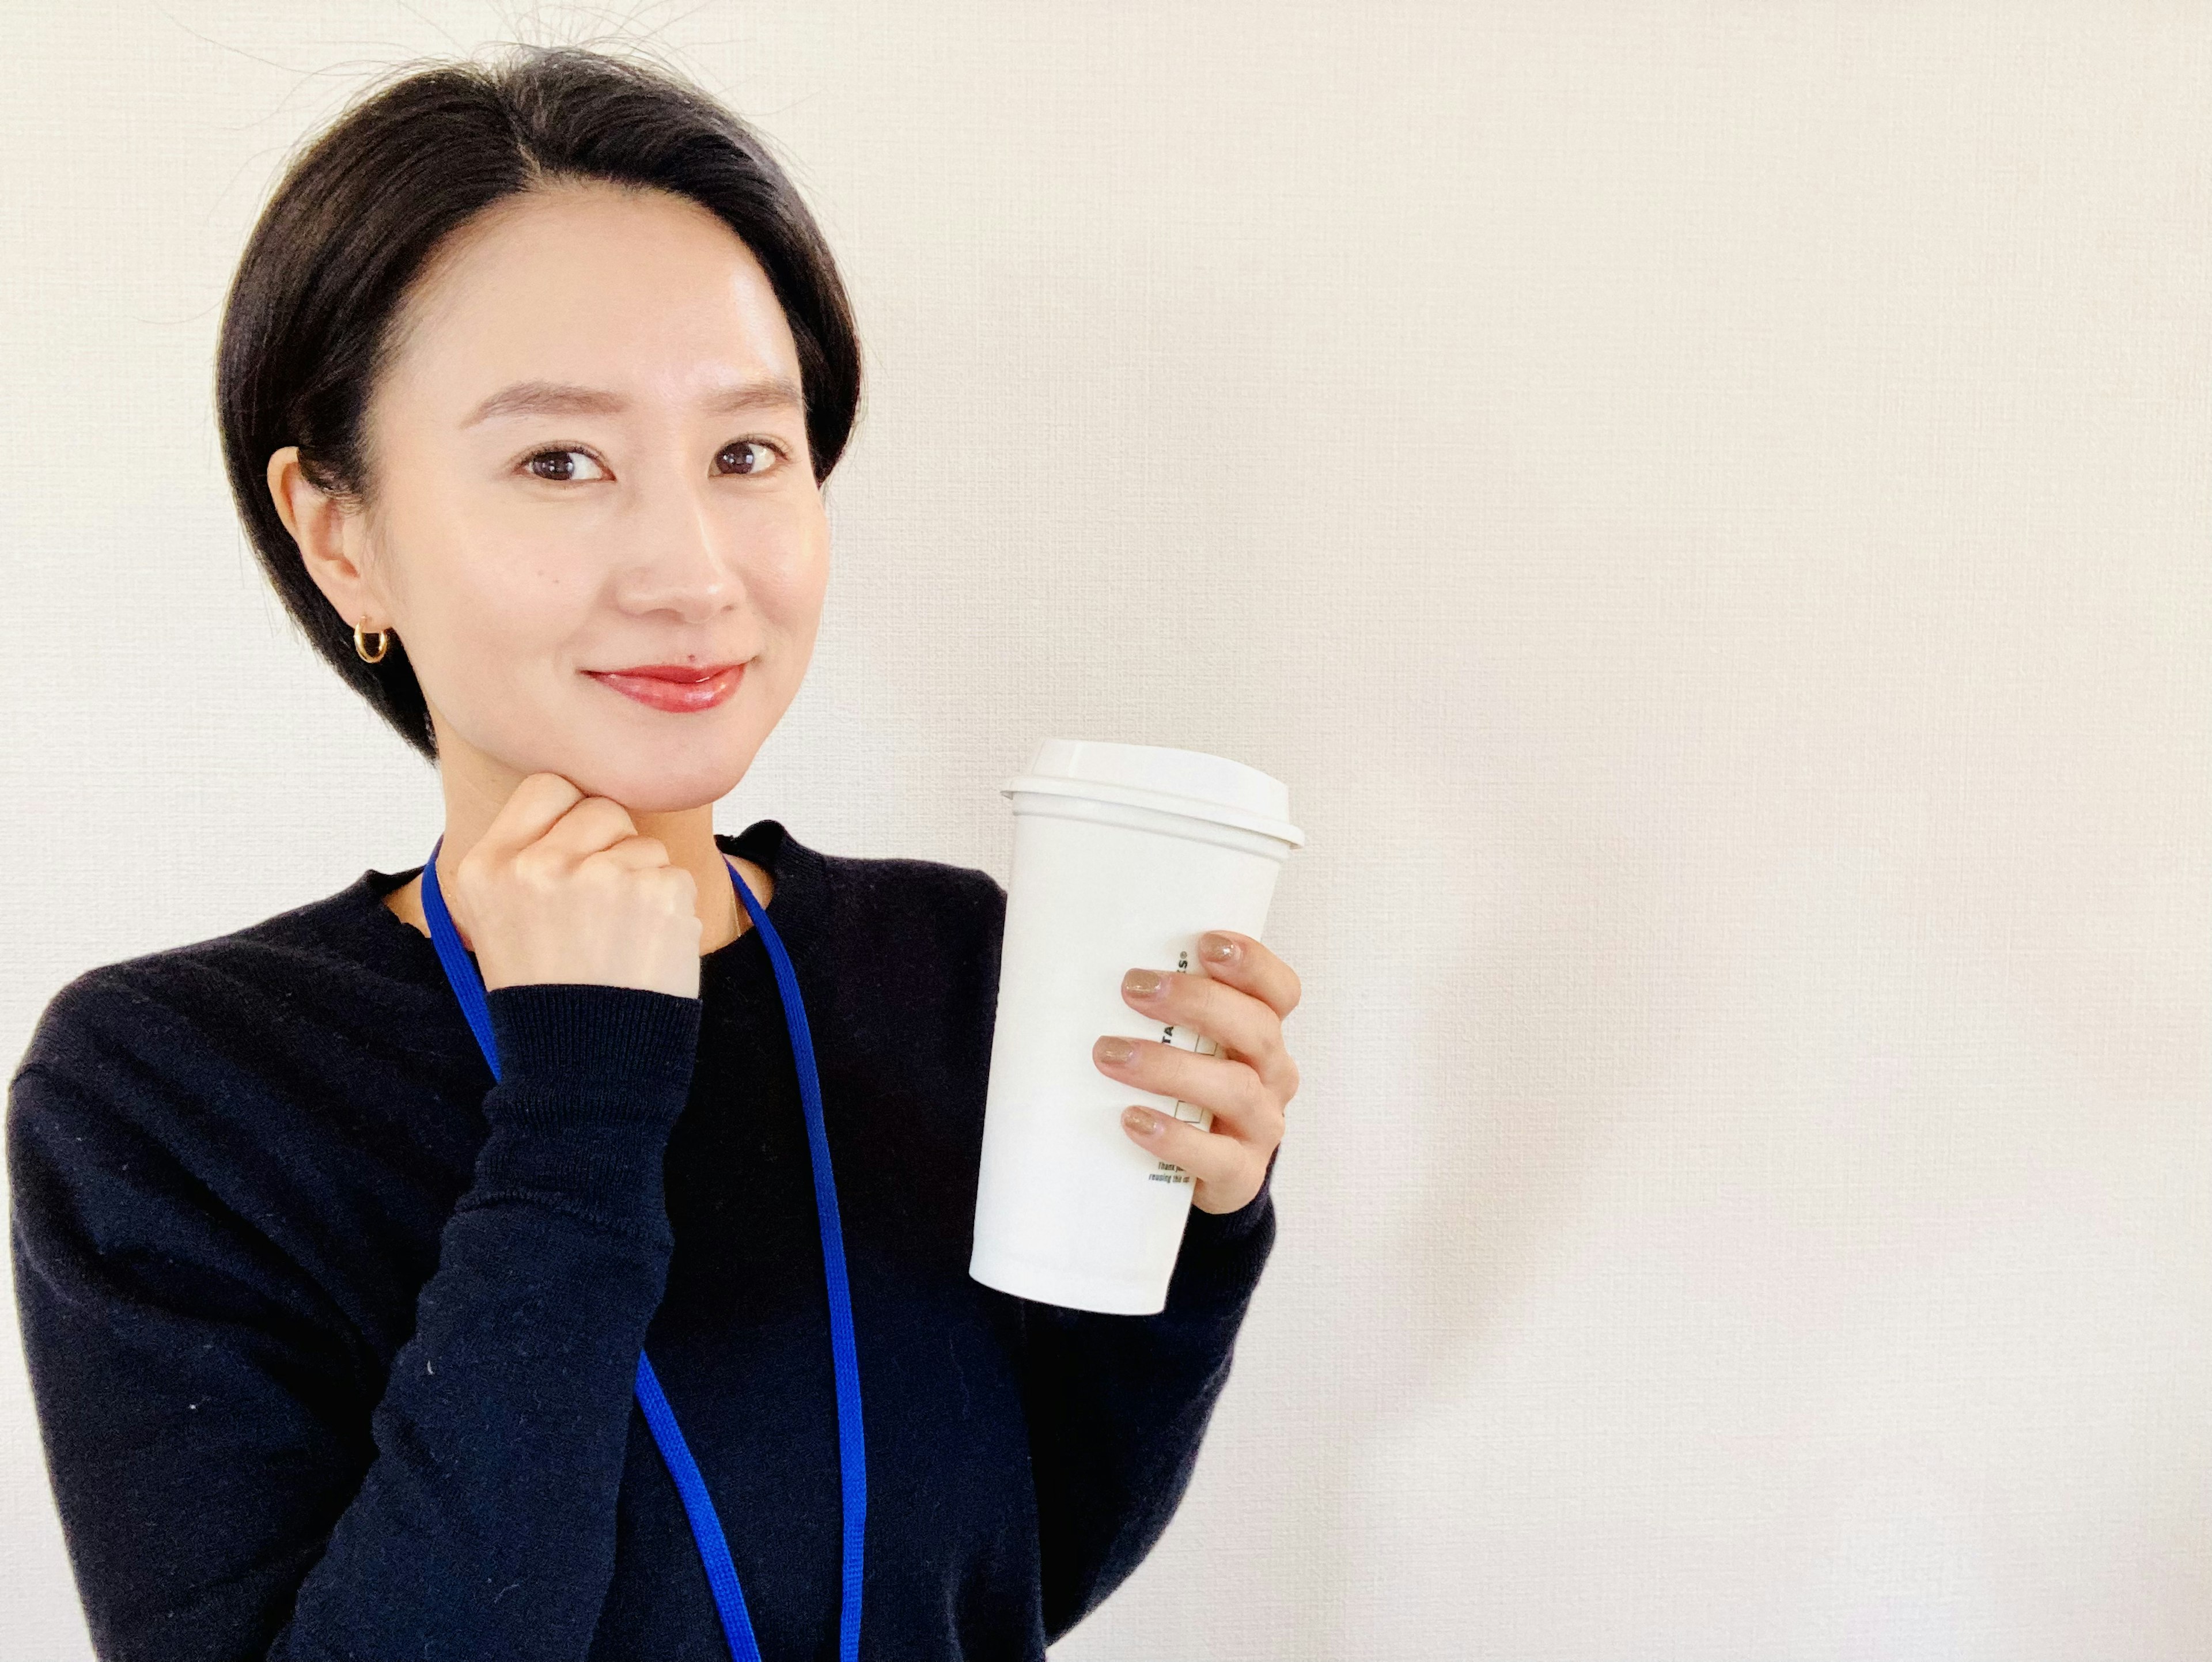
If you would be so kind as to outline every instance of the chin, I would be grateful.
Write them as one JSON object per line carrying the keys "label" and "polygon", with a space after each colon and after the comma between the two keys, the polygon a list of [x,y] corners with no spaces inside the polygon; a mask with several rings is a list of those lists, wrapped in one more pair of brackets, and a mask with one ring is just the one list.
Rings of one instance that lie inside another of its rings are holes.
{"label": "chin", "polygon": [[641,768],[634,758],[586,778],[577,775],[568,776],[583,790],[612,799],[635,813],[663,813],[681,812],[720,801],[740,783],[747,769],[742,765],[712,766],[685,765],[660,769]]}
{"label": "chin", "polygon": [[760,741],[757,738],[741,744],[671,743],[657,756],[653,746],[637,744],[635,735],[615,734],[586,747],[560,746],[534,764],[536,770],[559,773],[587,794],[611,798],[635,813],[675,813],[716,802],[733,790],[748,771]]}

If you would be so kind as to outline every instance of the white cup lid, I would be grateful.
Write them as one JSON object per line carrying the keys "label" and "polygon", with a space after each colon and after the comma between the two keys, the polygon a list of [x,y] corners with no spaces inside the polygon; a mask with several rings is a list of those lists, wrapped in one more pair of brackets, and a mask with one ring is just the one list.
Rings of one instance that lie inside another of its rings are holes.
{"label": "white cup lid", "polygon": [[1288,787],[1257,769],[1221,757],[1176,748],[1091,740],[1048,739],[1040,744],[1025,773],[1002,784],[1002,794],[1021,790],[1051,794],[1081,795],[1146,807],[1261,832],[1298,846],[1305,840],[1298,828],[1288,822]]}

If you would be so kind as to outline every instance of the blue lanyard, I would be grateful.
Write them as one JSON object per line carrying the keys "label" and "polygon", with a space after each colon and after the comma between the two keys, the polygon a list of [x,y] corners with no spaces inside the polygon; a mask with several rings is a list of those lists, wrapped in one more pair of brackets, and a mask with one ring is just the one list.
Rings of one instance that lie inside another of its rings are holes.
{"label": "blue lanyard", "polygon": [[[774,925],[738,871],[726,857],[733,885],[769,953],[791,1038],[807,1126],[829,1297],[837,1404],[843,1533],[839,1655],[842,1662],[858,1662],[866,1499],[865,1459],[857,1362],[839,1215],[812,1046],[795,973]],[[641,1350],[635,1391],[687,1512],[734,1662],[762,1662],[724,1534],[707,1488],[649,1361]],[[496,1081],[501,1072],[482,979],[464,947],[440,892],[435,870],[441,837],[422,873],[422,900],[441,962]]]}

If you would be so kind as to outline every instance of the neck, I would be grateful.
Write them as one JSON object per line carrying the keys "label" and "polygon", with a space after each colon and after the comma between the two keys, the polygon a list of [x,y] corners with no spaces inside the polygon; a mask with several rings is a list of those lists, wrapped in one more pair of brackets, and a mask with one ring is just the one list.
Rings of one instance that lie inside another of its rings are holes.
{"label": "neck", "polygon": [[[714,841],[712,803],[665,812],[629,811],[639,834],[658,839],[667,849],[671,861],[690,871],[694,876],[703,955],[736,939],[750,927],[750,919],[730,881],[723,852]],[[477,755],[464,760],[441,746],[441,779],[446,806],[446,825],[437,861],[441,888],[448,892],[459,861],[488,829],[509,795],[526,776]],[[418,876],[384,898],[386,907],[427,936],[429,932]],[[772,897],[773,878],[756,863],[740,859],[737,862],[756,897],[765,906]]]}

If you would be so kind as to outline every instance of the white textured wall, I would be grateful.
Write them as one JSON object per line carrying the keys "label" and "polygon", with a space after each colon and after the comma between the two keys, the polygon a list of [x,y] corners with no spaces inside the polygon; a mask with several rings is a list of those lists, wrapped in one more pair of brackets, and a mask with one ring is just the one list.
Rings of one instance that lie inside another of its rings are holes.
{"label": "white textured wall", "polygon": [[[534,39],[636,23],[778,139],[823,217],[854,288],[873,376],[858,440],[832,484],[836,574],[810,683],[720,823],[775,815],[817,847],[1007,866],[1002,777],[1056,733],[1217,749],[1284,776],[1311,845],[1287,868],[1270,932],[1308,988],[1289,1029],[1305,1080],[1278,1172],[1282,1233],[1191,1495],[1152,1560],[1057,1656],[1109,1659],[2185,1659],[2212,1653],[2212,9],[2114,4],[920,5],[531,8]],[[0,1015],[10,1055],[49,994],[81,966],[222,931],[421,855],[434,833],[433,780],[290,636],[233,525],[208,404],[222,289],[283,150],[380,65],[511,33],[488,5],[15,3],[0,59],[4,756],[7,906]],[[85,1654],[14,1346],[0,1360],[0,1627],[9,1658]]]}

